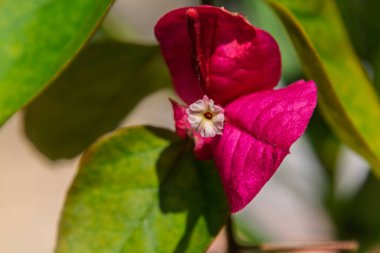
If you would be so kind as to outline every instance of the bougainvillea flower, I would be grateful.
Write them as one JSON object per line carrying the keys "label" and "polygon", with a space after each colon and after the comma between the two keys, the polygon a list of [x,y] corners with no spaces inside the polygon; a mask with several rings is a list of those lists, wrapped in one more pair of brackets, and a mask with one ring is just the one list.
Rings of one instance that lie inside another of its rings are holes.
{"label": "bougainvillea flower", "polygon": [[176,92],[187,106],[172,101],[177,134],[184,138],[194,138],[196,158],[207,159],[213,158],[218,169],[232,212],[239,211],[251,201],[275,172],[287,154],[292,143],[302,135],[305,130],[316,105],[317,90],[313,81],[300,80],[285,88],[274,90],[280,78],[281,72],[281,62],[279,48],[274,39],[266,32],[253,26],[243,17],[220,8],[209,6],[201,6],[174,10],[161,17],[155,28],[155,33],[170,71]]}

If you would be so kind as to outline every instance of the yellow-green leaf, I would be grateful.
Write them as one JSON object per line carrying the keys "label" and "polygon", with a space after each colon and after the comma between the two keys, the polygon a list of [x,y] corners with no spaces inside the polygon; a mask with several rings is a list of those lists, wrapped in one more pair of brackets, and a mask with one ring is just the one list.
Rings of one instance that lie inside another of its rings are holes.
{"label": "yellow-green leaf", "polygon": [[181,140],[173,133],[167,130],[149,127],[133,127],[119,130],[95,143],[83,156],[78,173],[68,194],[61,219],[56,253],[92,253],[96,252],[107,253],[140,253],[153,252],[157,253],[192,252],[197,253],[205,251],[226,221],[228,210],[225,197],[217,171],[210,162],[205,163],[195,160],[189,145]]}
{"label": "yellow-green leaf", "polygon": [[14,113],[26,104],[48,84],[57,75],[84,44],[93,32],[110,6],[112,0],[100,0],[96,1],[90,0],[1,0],[0,5],[0,126]]}
{"label": "yellow-green leaf", "polygon": [[380,109],[378,97],[351,45],[338,11],[334,2],[330,0],[266,0],[275,11],[286,28],[301,60],[305,73],[310,79],[314,79],[318,85],[319,95],[319,105],[324,116],[339,138],[365,157],[371,164],[375,172],[380,176],[380,137],[378,125],[380,121]]}

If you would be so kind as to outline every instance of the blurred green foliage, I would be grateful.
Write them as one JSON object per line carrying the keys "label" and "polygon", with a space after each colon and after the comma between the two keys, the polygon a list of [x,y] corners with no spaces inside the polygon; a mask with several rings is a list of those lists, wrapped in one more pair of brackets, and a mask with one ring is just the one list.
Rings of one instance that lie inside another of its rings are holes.
{"label": "blurred green foliage", "polygon": [[[337,195],[336,188],[337,177],[336,162],[340,144],[335,135],[324,122],[329,121],[331,127],[335,129],[335,133],[346,143],[369,159],[374,167],[378,164],[369,158],[372,155],[361,149],[365,146],[357,134],[361,134],[373,150],[379,150],[378,142],[373,138],[378,138],[377,113],[373,112],[378,109],[378,97],[361,63],[365,64],[370,77],[374,78],[378,90],[379,63],[377,52],[380,47],[380,22],[377,22],[380,1],[365,1],[347,0],[337,1],[339,8],[344,18],[356,52],[350,47],[350,38],[345,34],[346,28],[342,22],[333,1],[319,0],[304,2],[306,1],[267,0],[272,5],[287,28],[302,61],[305,74],[316,80],[319,85],[320,99],[319,107],[323,112],[325,120],[320,116],[318,111],[314,114],[309,127],[308,132],[315,150],[325,170],[328,182],[328,187],[324,197],[325,207],[335,225],[337,239],[357,239],[361,246],[360,251],[365,252],[380,244],[380,207],[378,198],[380,191],[380,183],[374,175],[369,175],[359,191],[350,198],[344,199]],[[357,121],[355,130],[346,128],[348,123],[339,120],[341,116],[346,114],[352,122]],[[338,110],[333,105],[335,100],[341,102],[344,110]],[[322,71],[326,71],[326,80],[320,79],[324,75]],[[347,131],[348,137],[339,131]],[[342,115],[329,116],[340,112]],[[337,128],[336,124],[344,124]],[[331,101],[327,96],[333,96]],[[338,120],[331,122],[334,117]],[[329,89],[324,87],[328,83]],[[351,137],[358,140],[349,140]]]}
{"label": "blurred green foliage", "polygon": [[332,181],[332,184],[335,179],[335,170],[337,163],[337,159],[341,145],[341,143],[324,120],[318,108],[314,113],[311,119],[307,132],[311,140],[311,143],[321,163],[325,169],[325,173],[329,176],[327,178]]}
{"label": "blurred green foliage", "polygon": [[51,159],[70,158],[79,154],[100,136],[116,128],[120,122],[134,107],[140,101],[146,96],[157,89],[169,86],[170,79],[158,48],[154,46],[144,46],[113,42],[99,42],[91,44],[85,48],[81,52],[64,72],[26,108],[24,124],[25,131],[28,137],[41,152]]}
{"label": "blurred green foliage", "polygon": [[350,36],[352,42],[357,52],[364,63],[366,64],[372,78],[374,78],[374,83],[379,95],[380,93],[380,18],[379,14],[380,8],[380,1],[376,0],[336,0],[338,6],[341,12]]}
{"label": "blurred green foliage", "polygon": [[335,203],[329,203],[332,204],[330,211],[337,228],[337,238],[348,240],[355,239],[360,242],[360,252],[368,252],[380,244],[380,201],[378,200],[380,195],[380,184],[377,178],[373,174],[369,174],[361,189],[352,198],[343,200],[344,199],[335,199]]}
{"label": "blurred green foliage", "polygon": [[344,26],[340,18],[338,10],[333,1],[325,0],[304,1],[300,0],[266,0],[276,12],[285,26],[302,62],[305,73],[309,78],[315,80],[318,85],[319,107],[325,119],[332,128],[337,136],[352,148],[363,156],[370,162],[375,173],[380,177],[380,136],[378,132],[378,126],[373,122],[380,122],[380,106],[378,97],[359,60],[352,47]]}
{"label": "blurred green foliage", "polygon": [[0,5],[0,126],[14,113],[24,106],[44,88],[70,61],[92,34],[111,4],[112,0],[102,0],[98,1],[86,0],[76,1],[54,0],[20,0],[16,1],[10,0],[1,0]]}

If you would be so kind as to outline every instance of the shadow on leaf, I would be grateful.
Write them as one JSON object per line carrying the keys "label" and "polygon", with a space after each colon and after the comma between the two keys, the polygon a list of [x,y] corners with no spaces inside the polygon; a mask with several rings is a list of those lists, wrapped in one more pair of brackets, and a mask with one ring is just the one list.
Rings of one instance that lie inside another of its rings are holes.
{"label": "shadow on leaf", "polygon": [[135,106],[142,98],[159,89],[165,87],[170,83],[168,74],[157,47],[151,46],[144,46],[112,42],[93,43],[86,47],[60,76],[41,94],[27,107],[24,119],[24,128],[27,136],[42,154],[53,160],[64,158],[71,158],[79,154],[100,136],[116,128],[120,122]]}
{"label": "shadow on leaf", "polygon": [[[192,145],[189,140],[183,141],[177,139],[176,141],[171,140],[171,144],[162,152],[157,162],[156,170],[159,181],[159,203],[161,211],[166,214],[182,212],[187,212],[186,226],[183,234],[175,249],[175,253],[187,252],[188,246],[193,235],[197,223],[204,219],[207,227],[207,231],[210,236],[215,237],[226,222],[229,213],[225,196],[217,171],[212,161],[202,162],[195,160],[192,151]],[[148,129],[160,137],[169,138],[162,129],[150,128]]]}

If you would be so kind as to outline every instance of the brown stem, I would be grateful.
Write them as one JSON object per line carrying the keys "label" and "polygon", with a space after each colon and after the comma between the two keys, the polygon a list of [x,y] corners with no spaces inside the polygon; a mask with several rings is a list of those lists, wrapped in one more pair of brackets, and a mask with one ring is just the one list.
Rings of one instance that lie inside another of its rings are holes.
{"label": "brown stem", "polygon": [[236,241],[233,232],[233,227],[231,215],[228,219],[226,227],[227,236],[228,246],[228,253],[239,253],[240,251],[240,247]]}
{"label": "brown stem", "polygon": [[258,250],[261,252],[299,252],[320,251],[324,251],[328,252],[335,251],[339,251],[356,252],[359,247],[358,243],[355,241],[328,241],[324,242],[308,243],[302,244],[278,243],[266,243],[258,245],[251,246],[247,246],[239,245],[240,250]]}
{"label": "brown stem", "polygon": [[214,5],[214,0],[201,0],[201,2],[200,0],[201,4],[206,5]]}

